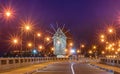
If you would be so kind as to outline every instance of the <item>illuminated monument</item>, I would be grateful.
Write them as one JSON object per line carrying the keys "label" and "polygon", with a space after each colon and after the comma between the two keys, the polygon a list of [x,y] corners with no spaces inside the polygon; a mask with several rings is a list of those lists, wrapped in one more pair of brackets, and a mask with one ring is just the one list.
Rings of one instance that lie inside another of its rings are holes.
{"label": "illuminated monument", "polygon": [[54,48],[54,54],[58,56],[56,57],[65,57],[66,53],[65,51],[66,47],[66,40],[67,38],[63,32],[59,27],[53,36],[53,40]]}

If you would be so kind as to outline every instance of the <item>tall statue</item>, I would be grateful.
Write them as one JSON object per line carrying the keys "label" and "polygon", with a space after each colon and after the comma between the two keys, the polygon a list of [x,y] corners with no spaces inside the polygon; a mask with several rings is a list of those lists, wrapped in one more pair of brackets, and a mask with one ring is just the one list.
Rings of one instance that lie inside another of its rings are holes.
{"label": "tall statue", "polygon": [[65,48],[66,50],[66,40],[67,38],[63,32],[59,27],[53,36],[53,40],[54,50],[54,54],[58,56],[57,57],[63,56],[62,57],[66,55]]}

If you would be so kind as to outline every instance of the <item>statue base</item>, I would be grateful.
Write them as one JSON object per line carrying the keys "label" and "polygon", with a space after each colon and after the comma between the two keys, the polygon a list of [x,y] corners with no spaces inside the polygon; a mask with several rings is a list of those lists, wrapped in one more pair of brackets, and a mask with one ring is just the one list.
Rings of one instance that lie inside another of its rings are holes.
{"label": "statue base", "polygon": [[63,55],[57,55],[57,58],[65,58],[67,56]]}

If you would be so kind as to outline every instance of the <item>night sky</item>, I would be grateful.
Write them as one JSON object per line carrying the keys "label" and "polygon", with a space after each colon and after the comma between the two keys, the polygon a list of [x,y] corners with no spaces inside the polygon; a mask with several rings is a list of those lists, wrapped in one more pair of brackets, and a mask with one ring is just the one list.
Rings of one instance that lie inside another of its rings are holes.
{"label": "night sky", "polygon": [[[56,21],[58,24],[66,24],[65,27],[65,28],[70,29],[70,31],[73,36],[76,43],[81,41],[84,40],[89,42],[90,41],[94,40],[96,33],[99,29],[101,27],[105,25],[106,24],[112,24],[112,23],[117,21],[118,19],[119,14],[120,10],[120,0],[0,0],[0,5],[3,6],[9,4],[13,7],[16,12],[15,17],[13,21],[9,23],[11,27],[12,26],[14,29],[14,25],[18,24],[15,22],[18,21],[18,20],[26,17],[30,17],[34,20],[36,21],[37,25],[38,26],[42,29],[43,29],[42,27],[46,28],[46,29],[50,27],[50,24],[54,24],[52,25],[56,26]],[[5,24],[2,20],[1,22],[1,26],[0,28],[5,27]],[[58,25],[60,26],[62,25]]]}

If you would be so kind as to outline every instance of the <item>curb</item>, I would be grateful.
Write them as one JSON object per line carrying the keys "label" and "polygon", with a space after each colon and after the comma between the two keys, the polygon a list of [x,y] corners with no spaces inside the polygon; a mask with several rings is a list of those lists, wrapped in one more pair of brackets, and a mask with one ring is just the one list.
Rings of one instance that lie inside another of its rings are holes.
{"label": "curb", "polygon": [[98,66],[97,66],[93,64],[89,64],[92,66],[96,66],[94,67],[98,68],[102,70],[106,70],[104,71],[110,72],[115,74],[113,70],[108,69]]}
{"label": "curb", "polygon": [[118,72],[108,69],[98,66],[94,65],[95,64],[90,64],[91,66],[95,66],[97,68],[104,70],[108,72],[110,72],[114,74],[120,74],[120,72]]}

